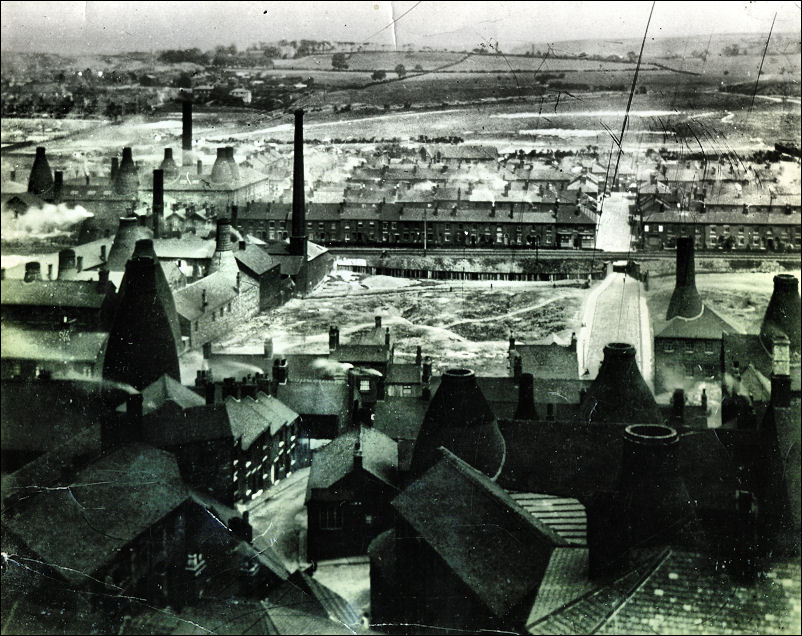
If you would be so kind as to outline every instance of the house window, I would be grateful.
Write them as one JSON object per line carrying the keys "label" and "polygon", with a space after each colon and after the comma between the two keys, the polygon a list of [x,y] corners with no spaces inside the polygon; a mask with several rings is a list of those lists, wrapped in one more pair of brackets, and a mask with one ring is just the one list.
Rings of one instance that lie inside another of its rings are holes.
{"label": "house window", "polygon": [[663,227],[662,225],[658,225],[658,232],[663,232]]}
{"label": "house window", "polygon": [[339,530],[343,528],[342,508],[340,504],[334,504],[323,508],[319,512],[319,525],[322,530]]}
{"label": "house window", "polygon": [[664,344],[663,351],[667,353],[670,353],[674,352],[675,348],[673,342],[665,342]]}
{"label": "house window", "polygon": [[707,354],[713,354],[714,352],[714,341],[709,340],[704,342],[704,352]]}
{"label": "house window", "polygon": [[647,224],[644,225],[644,230],[645,232],[649,232],[649,225]]}
{"label": "house window", "polygon": [[685,343],[685,349],[686,353],[693,353],[694,351],[694,342],[691,340],[687,340]]}
{"label": "house window", "polygon": [[363,380],[360,380],[360,384],[359,388],[360,392],[364,392],[362,393],[369,392],[371,389],[371,385],[369,380]]}

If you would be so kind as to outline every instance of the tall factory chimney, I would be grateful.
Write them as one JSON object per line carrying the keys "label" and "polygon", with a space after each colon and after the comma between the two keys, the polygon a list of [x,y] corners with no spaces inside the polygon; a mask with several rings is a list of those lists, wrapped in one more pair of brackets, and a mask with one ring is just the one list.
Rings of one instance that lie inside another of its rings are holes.
{"label": "tall factory chimney", "polygon": [[694,239],[690,237],[678,237],[677,241],[676,256],[676,282],[674,291],[670,300],[665,320],[670,320],[675,317],[680,317],[686,319],[691,319],[699,317],[703,310],[703,304],[695,285]]}
{"label": "tall factory chimney", "polygon": [[182,165],[187,166],[191,165],[195,162],[192,156],[192,102],[188,96],[182,103]]}
{"label": "tall factory chimney", "polygon": [[153,201],[152,205],[153,221],[153,237],[157,239],[160,238],[161,226],[163,221],[164,209],[164,171],[161,169],[155,169],[153,172]]}
{"label": "tall factory chimney", "polygon": [[117,157],[113,157],[111,160],[110,182],[113,186],[116,182],[116,181],[119,170],[119,162]]}
{"label": "tall factory chimney", "polygon": [[34,161],[29,178],[27,191],[31,194],[48,197],[52,192],[53,184],[53,178],[49,164],[46,156],[44,147],[37,147]]}
{"label": "tall factory chimney", "polygon": [[54,172],[53,200],[54,203],[57,204],[61,202],[63,194],[63,172],[58,170]]}
{"label": "tall factory chimney", "polygon": [[290,255],[302,255],[305,261],[307,253],[307,245],[305,211],[304,179],[303,142],[303,109],[295,110],[294,159],[292,218],[292,230],[290,238]]}

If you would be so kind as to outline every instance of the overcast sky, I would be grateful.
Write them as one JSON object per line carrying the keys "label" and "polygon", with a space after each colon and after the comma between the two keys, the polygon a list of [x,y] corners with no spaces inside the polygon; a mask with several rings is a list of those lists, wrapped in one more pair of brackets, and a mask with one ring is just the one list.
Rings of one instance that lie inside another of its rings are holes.
{"label": "overcast sky", "polygon": [[[612,2],[437,2],[433,1],[307,2],[103,2],[42,1],[20,2],[2,1],[2,49],[61,53],[106,52],[197,47],[206,50],[220,44],[235,44],[241,48],[257,41],[308,39],[406,44],[471,48],[496,39],[503,50],[528,42],[551,42],[582,39],[617,39],[642,36],[651,1]],[[776,32],[800,31],[800,1],[657,2],[650,31],[655,37],[718,33],[767,33],[773,16],[777,12]]]}

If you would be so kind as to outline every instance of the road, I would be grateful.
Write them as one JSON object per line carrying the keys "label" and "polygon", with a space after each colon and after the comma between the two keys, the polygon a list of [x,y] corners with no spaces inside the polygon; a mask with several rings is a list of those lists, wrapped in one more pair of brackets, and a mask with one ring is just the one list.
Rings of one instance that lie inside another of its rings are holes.
{"label": "road", "polygon": [[253,527],[253,544],[258,550],[270,546],[279,554],[288,570],[292,572],[298,569],[299,557],[304,556],[305,550],[300,550],[299,539],[306,537],[300,533],[305,526],[305,512],[304,501],[310,468],[303,468],[270,488],[266,493],[248,503],[247,508],[250,513],[250,522]]}
{"label": "road", "polygon": [[603,201],[603,212],[598,222],[597,231],[596,248],[607,252],[626,252],[630,249],[631,237],[631,229],[629,223],[629,213],[634,200],[634,196],[624,192],[613,192]]}
{"label": "road", "polygon": [[578,354],[580,375],[587,369],[591,379],[596,376],[603,357],[604,346],[611,342],[626,342],[635,346],[637,362],[643,376],[649,386],[653,388],[653,356],[651,331],[649,314],[641,283],[622,273],[611,273],[586,299],[583,309],[583,320],[578,339]]}

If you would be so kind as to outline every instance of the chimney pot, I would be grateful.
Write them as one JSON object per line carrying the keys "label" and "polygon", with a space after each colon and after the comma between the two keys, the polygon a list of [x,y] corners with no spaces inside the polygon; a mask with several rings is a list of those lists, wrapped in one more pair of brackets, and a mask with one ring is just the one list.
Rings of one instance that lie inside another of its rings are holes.
{"label": "chimney pot", "polygon": [[381,328],[382,324],[382,320],[381,316],[375,316],[375,327],[377,328]]}

